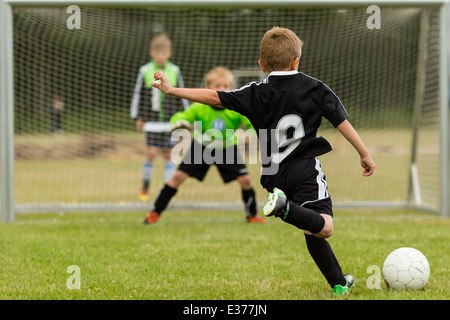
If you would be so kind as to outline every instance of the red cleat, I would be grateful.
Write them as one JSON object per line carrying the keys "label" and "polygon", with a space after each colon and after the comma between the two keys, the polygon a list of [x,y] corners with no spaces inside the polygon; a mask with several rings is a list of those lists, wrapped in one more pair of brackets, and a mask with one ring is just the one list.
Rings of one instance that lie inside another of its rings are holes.
{"label": "red cleat", "polygon": [[143,223],[146,224],[153,224],[157,222],[159,218],[159,214],[155,211],[150,211],[147,215]]}
{"label": "red cleat", "polygon": [[258,216],[251,216],[253,217],[248,217],[247,220],[248,223],[258,223],[262,224],[264,223],[264,219]]}

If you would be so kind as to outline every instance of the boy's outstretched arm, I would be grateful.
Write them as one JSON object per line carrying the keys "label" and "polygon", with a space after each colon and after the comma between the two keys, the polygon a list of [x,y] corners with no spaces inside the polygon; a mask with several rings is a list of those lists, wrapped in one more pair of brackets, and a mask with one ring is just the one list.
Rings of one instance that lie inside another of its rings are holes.
{"label": "boy's outstretched arm", "polygon": [[363,174],[364,176],[368,176],[372,175],[376,166],[363,142],[356,131],[353,127],[348,120],[344,120],[341,124],[336,127],[342,135],[349,141],[359,154],[361,159],[361,165],[364,169]]}
{"label": "boy's outstretched arm", "polygon": [[156,81],[160,80],[160,83],[154,82],[151,83],[152,86],[157,88],[165,94],[174,96],[196,102],[212,106],[220,106],[221,104],[218,94],[215,90],[203,88],[204,89],[198,89],[180,88],[171,86],[166,77],[162,71],[158,71],[154,73],[154,78]]}

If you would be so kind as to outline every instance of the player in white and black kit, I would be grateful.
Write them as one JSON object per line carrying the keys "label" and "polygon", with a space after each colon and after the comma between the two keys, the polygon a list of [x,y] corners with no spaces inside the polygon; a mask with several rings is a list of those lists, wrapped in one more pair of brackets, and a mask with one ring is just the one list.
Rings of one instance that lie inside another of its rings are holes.
{"label": "player in white and black kit", "polygon": [[172,43],[166,34],[160,34],[152,39],[150,45],[150,52],[151,61],[140,67],[135,87],[130,111],[131,117],[135,122],[136,130],[145,132],[146,145],[147,145],[145,158],[142,167],[142,186],[139,192],[139,200],[144,201],[149,201],[149,190],[153,172],[153,161],[160,150],[165,160],[164,169],[164,180],[165,182],[175,173],[175,166],[171,158],[171,154],[173,143],[171,140],[170,123],[170,119],[175,113],[186,109],[189,105],[188,101],[165,95],[150,85],[153,80],[153,74],[158,70],[163,70],[172,85],[180,87],[184,86],[180,68],[169,60],[172,53]]}
{"label": "player in white and black kit", "polygon": [[270,193],[263,211],[266,216],[275,216],[290,224],[304,230],[308,250],[335,294],[349,293],[354,281],[352,274],[344,275],[338,262],[327,240],[333,233],[333,215],[331,198],[327,190],[326,180],[317,157],[331,151],[331,146],[325,138],[316,135],[323,116],[330,121],[353,146],[360,156],[364,176],[370,176],[376,167],[360,137],[347,119],[348,115],[339,98],[322,82],[297,71],[301,54],[302,42],[290,29],[274,27],[265,34],[261,42],[259,66],[269,75],[263,82],[253,82],[239,89],[230,91],[216,91],[205,89],[184,89],[171,87],[161,72],[155,73],[155,79],[161,80],[161,84],[152,83],[164,93],[214,106],[221,105],[242,114],[248,118],[258,134],[262,155],[266,154],[267,158],[262,158],[263,168],[261,183]]}

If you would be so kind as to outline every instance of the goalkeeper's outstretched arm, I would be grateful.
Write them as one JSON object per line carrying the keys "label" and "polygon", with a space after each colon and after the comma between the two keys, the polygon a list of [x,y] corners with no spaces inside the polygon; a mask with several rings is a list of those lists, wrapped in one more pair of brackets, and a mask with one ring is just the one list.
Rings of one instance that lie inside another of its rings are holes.
{"label": "goalkeeper's outstretched arm", "polygon": [[171,86],[166,77],[162,71],[158,71],[154,73],[154,78],[156,81],[160,81],[160,83],[156,82],[152,82],[151,85],[157,88],[165,94],[174,96],[196,102],[212,106],[220,106],[221,104],[218,94],[215,90],[203,88],[201,89],[180,88]]}

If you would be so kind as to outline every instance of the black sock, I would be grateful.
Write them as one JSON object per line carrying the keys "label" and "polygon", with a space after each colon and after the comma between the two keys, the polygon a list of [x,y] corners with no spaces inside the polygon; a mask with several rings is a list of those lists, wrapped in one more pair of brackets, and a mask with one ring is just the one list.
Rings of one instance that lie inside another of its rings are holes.
{"label": "black sock", "polygon": [[245,206],[246,216],[247,218],[255,216],[257,212],[256,203],[256,199],[254,190],[253,188],[249,190],[246,190],[242,189],[242,198]]}
{"label": "black sock", "polygon": [[158,214],[161,214],[166,208],[172,198],[176,193],[177,189],[171,187],[166,184],[165,184],[163,188],[161,190],[155,202],[154,209]]}
{"label": "black sock", "polygon": [[288,211],[286,215],[283,214],[280,218],[281,218],[286,222],[295,226],[303,230],[307,230],[314,234],[320,232],[323,228],[325,224],[325,220],[320,214],[313,210],[299,206],[293,202],[288,200]]}
{"label": "black sock", "polygon": [[143,180],[143,185],[142,190],[148,191],[147,190],[149,189],[150,181],[148,180]]}
{"label": "black sock", "polygon": [[327,240],[323,238],[319,238],[313,235],[306,235],[305,233],[305,237],[308,250],[313,259],[331,287],[332,288],[336,285],[346,285],[346,280],[339,264]]}

